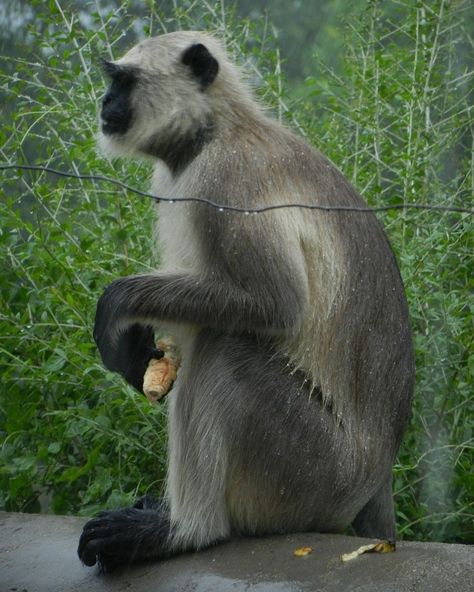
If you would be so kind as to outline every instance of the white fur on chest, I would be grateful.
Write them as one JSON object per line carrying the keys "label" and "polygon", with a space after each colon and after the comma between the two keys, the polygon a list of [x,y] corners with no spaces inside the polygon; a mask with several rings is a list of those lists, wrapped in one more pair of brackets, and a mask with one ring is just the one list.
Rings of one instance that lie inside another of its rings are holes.
{"label": "white fur on chest", "polygon": [[188,203],[180,203],[173,200],[180,197],[186,197],[186,188],[187,184],[182,177],[176,182],[165,165],[160,164],[156,166],[152,182],[152,190],[154,194],[164,198],[172,203],[165,201],[161,202],[158,207],[158,212],[156,233],[161,262],[160,269],[166,271],[177,271],[182,270],[198,272],[201,262],[201,252],[192,213],[192,206]]}
{"label": "white fur on chest", "polygon": [[[168,168],[162,163],[158,163],[155,167],[152,183],[152,193],[174,203],[161,202],[157,207],[156,236],[157,244],[160,254],[160,271],[166,273],[178,273],[183,271],[191,273],[198,273],[201,263],[200,252],[189,204],[173,202],[173,199],[182,196],[186,196],[184,182],[175,182]],[[185,372],[186,363],[190,356],[198,328],[190,323],[157,321],[158,332],[163,336],[171,336],[180,349],[182,362],[178,377]]]}

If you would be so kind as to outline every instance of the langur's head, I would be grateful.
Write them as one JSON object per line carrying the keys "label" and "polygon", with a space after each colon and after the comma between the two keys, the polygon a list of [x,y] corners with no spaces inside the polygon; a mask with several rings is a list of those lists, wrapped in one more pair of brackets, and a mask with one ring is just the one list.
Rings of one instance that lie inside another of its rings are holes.
{"label": "langur's head", "polygon": [[197,144],[202,145],[212,136],[215,124],[215,116],[229,92],[229,88],[240,84],[236,68],[227,60],[225,52],[218,40],[207,34],[189,31],[172,33],[143,41],[115,62],[104,61],[104,70],[111,82],[101,104],[99,144],[105,152],[118,155],[141,155],[162,159],[173,169],[179,151],[179,159],[183,159],[183,150],[192,154]]}

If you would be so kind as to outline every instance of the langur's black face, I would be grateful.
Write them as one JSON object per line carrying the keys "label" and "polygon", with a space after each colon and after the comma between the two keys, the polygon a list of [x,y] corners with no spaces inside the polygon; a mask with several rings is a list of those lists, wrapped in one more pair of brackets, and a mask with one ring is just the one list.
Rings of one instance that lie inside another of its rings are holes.
{"label": "langur's black face", "polygon": [[123,135],[128,131],[132,124],[133,120],[133,111],[131,105],[131,93],[137,82],[138,74],[134,69],[127,68],[108,62],[104,61],[103,64],[104,71],[111,80],[111,83],[102,101],[100,116],[102,132],[106,135]]}
{"label": "langur's black face", "polygon": [[117,62],[103,61],[103,68],[110,81],[110,85],[102,101],[100,108],[98,143],[104,153],[116,156],[133,156],[159,159],[165,162],[174,173],[186,166],[199,152],[212,136],[213,122],[208,97],[209,90],[219,71],[219,63],[202,43],[192,43],[186,47],[180,44],[171,51],[155,37],[131,50]]}

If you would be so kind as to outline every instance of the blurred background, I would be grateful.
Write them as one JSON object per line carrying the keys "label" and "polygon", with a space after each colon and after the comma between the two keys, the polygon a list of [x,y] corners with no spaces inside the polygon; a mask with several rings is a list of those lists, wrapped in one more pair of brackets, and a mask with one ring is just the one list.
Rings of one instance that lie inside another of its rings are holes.
{"label": "blurred background", "polygon": [[[218,1],[26,1],[4,0],[0,6],[0,163],[41,163],[75,172],[107,174],[146,191],[150,172],[148,165],[105,161],[94,148],[98,104],[105,88],[98,59],[117,57],[140,38],[180,29],[206,29],[220,36],[271,113],[304,136],[333,160],[372,206],[413,203],[474,208],[473,99],[474,4],[461,0],[420,0]],[[103,288],[116,277],[149,270],[160,260],[153,246],[151,203],[114,186],[18,171],[0,171],[0,371],[0,508],[15,511],[89,515],[102,508],[128,504],[137,495],[162,491],[166,459],[166,403],[153,408],[117,376],[103,370],[90,333],[97,299]],[[408,210],[379,213],[396,253],[409,300],[417,360],[417,382],[412,420],[394,469],[398,530],[403,539],[474,543],[474,452],[473,263],[473,218],[467,214]]]}

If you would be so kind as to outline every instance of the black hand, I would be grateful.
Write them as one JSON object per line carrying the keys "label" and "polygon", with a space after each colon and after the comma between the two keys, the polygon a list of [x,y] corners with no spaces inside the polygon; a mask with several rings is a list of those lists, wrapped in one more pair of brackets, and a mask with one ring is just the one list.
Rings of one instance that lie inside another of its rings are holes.
{"label": "black hand", "polygon": [[142,393],[143,386],[143,377],[149,362],[152,358],[161,358],[164,354],[155,348],[154,329],[150,326],[143,326],[137,323],[127,326],[125,322],[126,290],[126,278],[113,282],[106,290],[99,300],[97,307],[94,331],[94,337],[104,364],[109,369],[119,373],[133,386]]}
{"label": "black hand", "polygon": [[138,391],[143,392],[143,378],[148,365],[151,359],[155,357],[161,357],[155,347],[154,331],[152,327],[148,326],[144,327],[135,323],[119,335],[114,348],[114,364],[117,372],[121,374],[129,384],[135,387]]}

